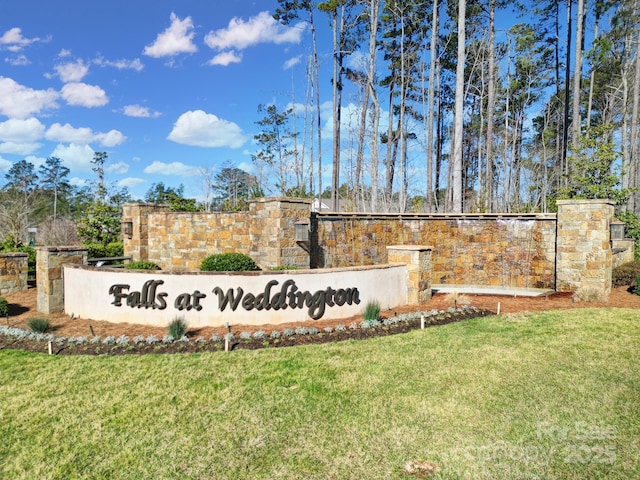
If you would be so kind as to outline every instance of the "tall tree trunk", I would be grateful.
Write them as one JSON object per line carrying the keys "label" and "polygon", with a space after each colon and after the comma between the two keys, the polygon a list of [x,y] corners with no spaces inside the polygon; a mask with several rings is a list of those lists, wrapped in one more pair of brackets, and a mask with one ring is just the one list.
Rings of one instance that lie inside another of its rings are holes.
{"label": "tall tree trunk", "polygon": [[462,213],[463,209],[462,161],[462,145],[463,127],[464,121],[463,117],[464,99],[464,80],[465,82],[464,69],[466,60],[465,55],[465,32],[466,0],[459,0],[458,5],[458,34],[457,55],[456,78],[455,105],[454,122],[452,176],[452,211],[455,213]]}
{"label": "tall tree trunk", "polygon": [[570,82],[570,57],[572,34],[572,0],[567,0],[567,37],[565,75],[565,84],[564,107],[562,160],[562,166],[564,182],[563,183],[566,187],[568,180],[568,164],[567,160],[568,140],[569,112],[570,90],[569,86]]}
{"label": "tall tree trunk", "polygon": [[573,125],[572,139],[573,149],[577,148],[582,126],[580,110],[582,70],[583,64],[584,22],[585,0],[578,0],[578,7],[576,29],[576,50],[574,71],[573,92],[572,117],[572,127]]}
{"label": "tall tree trunk", "polygon": [[434,0],[433,4],[432,21],[432,29],[430,43],[430,58],[429,85],[427,105],[428,118],[427,123],[427,143],[426,160],[427,164],[426,207],[429,212],[433,211],[434,200],[433,197],[433,152],[434,130],[434,104],[436,63],[438,52],[437,42],[439,30],[438,13],[438,0]]}
{"label": "tall tree trunk", "polygon": [[493,137],[494,121],[496,97],[495,92],[495,63],[496,59],[495,46],[495,0],[490,0],[489,50],[488,70],[489,79],[487,105],[487,120],[486,143],[486,164],[485,187],[485,206],[489,212],[493,211],[492,207],[493,199]]}
{"label": "tall tree trunk", "polygon": [[337,8],[332,12],[333,46],[334,50],[333,57],[333,154],[332,177],[331,199],[333,212],[337,212],[339,209],[338,200],[339,187],[340,157],[340,115],[341,111],[340,104],[339,93],[341,89],[339,84],[340,80],[339,77],[338,58],[340,54],[339,50],[338,35],[338,13]]}
{"label": "tall tree trunk", "polygon": [[[630,187],[637,188],[640,184],[640,169],[638,165],[638,119],[640,103],[640,31],[638,29],[636,42],[635,61],[635,71],[633,83],[633,93],[630,136],[630,155],[629,159]],[[640,206],[640,192],[636,191],[630,197],[631,201],[629,205],[631,211],[637,213]],[[640,9],[639,6],[640,2],[636,0],[634,7],[636,19]]]}
{"label": "tall tree trunk", "polygon": [[380,0],[370,0],[370,20],[369,59],[369,63],[366,82],[368,91],[372,101],[372,123],[371,146],[370,152],[371,160],[370,172],[371,180],[371,210],[375,212],[378,207],[378,163],[379,159],[378,140],[378,133],[380,110],[379,102],[377,96],[375,81],[377,41],[377,37],[379,18]]}

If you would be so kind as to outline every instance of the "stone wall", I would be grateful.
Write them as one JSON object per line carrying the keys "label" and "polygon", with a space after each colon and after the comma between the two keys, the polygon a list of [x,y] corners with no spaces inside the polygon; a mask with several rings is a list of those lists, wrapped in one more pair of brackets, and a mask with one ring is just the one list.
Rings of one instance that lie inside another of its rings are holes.
{"label": "stone wall", "polygon": [[610,224],[613,219],[615,202],[606,200],[559,200],[558,205],[557,263],[557,281],[556,290],[563,292],[576,292],[585,299],[604,301],[610,293],[612,284],[612,252],[610,244]]}
{"label": "stone wall", "polygon": [[144,204],[126,204],[123,208],[123,221],[132,223],[133,233],[131,239],[124,235],[124,254],[132,256],[132,260],[147,260],[157,263],[162,269],[172,271],[198,270],[203,259],[212,254],[235,252],[250,255],[261,268],[270,268],[288,265],[304,268],[309,268],[309,257],[302,246],[298,245],[295,239],[295,222],[304,219],[308,219],[311,201],[306,199],[265,198],[252,200],[248,212],[183,213],[170,212],[167,206],[155,206]]}
{"label": "stone wall", "polygon": [[[125,256],[157,262],[165,271],[197,270],[203,258],[213,253],[236,252],[249,254],[263,269],[291,265],[303,268],[336,268],[385,264],[389,261],[387,245],[431,245],[432,285],[473,285],[509,288],[538,288],[572,292],[593,288],[606,295],[610,289],[612,251],[609,239],[609,230],[613,212],[613,202],[572,200],[559,202],[559,214],[459,214],[310,213],[310,201],[304,199],[270,198],[253,200],[247,213],[171,213],[168,208],[137,204],[124,205],[124,216],[133,226],[131,238],[125,238]],[[300,221],[309,221],[309,242],[298,242],[295,237],[295,224]]]}
{"label": "stone wall", "polygon": [[460,285],[480,285],[519,288],[554,288],[555,276],[555,242],[556,216],[552,214],[511,215],[469,214],[459,215],[435,214],[313,214],[312,219],[312,229],[315,240],[312,252],[311,265],[318,268],[378,264],[388,262],[386,246],[400,244],[432,244],[433,284]]}
{"label": "stone wall", "polygon": [[28,254],[24,253],[13,252],[0,254],[0,295],[17,291],[26,290],[28,287]]}
{"label": "stone wall", "polygon": [[[87,265],[87,249],[80,247],[36,247],[36,256],[37,308],[38,312],[47,314],[54,313],[59,313],[64,311],[64,291],[63,270],[62,266],[66,264],[75,265]],[[79,295],[82,290],[74,290],[74,295]]]}
{"label": "stone wall", "polygon": [[398,263],[407,265],[407,303],[411,304],[424,303],[430,300],[432,295],[431,281],[432,273],[432,246],[412,245],[396,245],[387,247],[389,263]]}

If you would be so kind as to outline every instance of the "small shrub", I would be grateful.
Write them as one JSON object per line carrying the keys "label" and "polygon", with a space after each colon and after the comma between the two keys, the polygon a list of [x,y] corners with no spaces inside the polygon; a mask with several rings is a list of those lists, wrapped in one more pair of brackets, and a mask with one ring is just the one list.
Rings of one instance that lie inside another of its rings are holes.
{"label": "small shrub", "polygon": [[210,341],[213,342],[221,342],[222,340],[222,339],[218,334],[214,333],[212,333],[212,334],[210,337]]}
{"label": "small shrub", "polygon": [[239,337],[243,340],[247,340],[251,339],[251,333],[246,331],[244,331],[240,333]]}
{"label": "small shrub", "polygon": [[136,261],[125,265],[123,268],[133,270],[162,270],[156,263],[148,261]]}
{"label": "small shrub", "polygon": [[115,344],[116,339],[115,336],[111,335],[106,337],[102,340],[103,345],[104,344],[107,345],[111,345]]}
{"label": "small shrub", "polygon": [[364,320],[378,320],[380,313],[380,303],[377,301],[370,301],[364,306],[363,314]]}
{"label": "small shrub", "polygon": [[637,295],[640,295],[640,275],[638,275],[637,279],[636,277],[636,282],[635,286],[633,290],[633,293]]}
{"label": "small shrub", "polygon": [[300,268],[294,265],[281,265],[279,266],[278,266],[270,268],[270,270],[275,271],[295,270],[297,270]]}
{"label": "small shrub", "polygon": [[4,317],[8,316],[9,310],[9,306],[8,302],[4,297],[0,297],[0,316]]}
{"label": "small shrub", "polygon": [[28,321],[28,326],[31,331],[38,333],[43,333],[47,332],[50,328],[50,321],[46,318],[30,318]]}
{"label": "small shrub", "polygon": [[277,330],[272,330],[270,334],[270,338],[275,339],[277,339],[281,337],[281,333]]}
{"label": "small shrub", "polygon": [[307,327],[302,326],[298,326],[297,328],[296,326],[295,333],[297,335],[306,335],[308,334],[308,330]]}
{"label": "small shrub", "polygon": [[168,335],[172,336],[175,339],[179,339],[186,335],[188,328],[187,322],[181,317],[177,317],[172,320],[168,326]]}
{"label": "small shrub", "polygon": [[640,276],[640,261],[634,261],[619,266],[613,269],[612,274],[612,286],[614,287],[629,286],[637,285],[637,277]]}
{"label": "small shrub", "polygon": [[315,335],[319,333],[319,330],[315,327],[310,327],[309,330],[309,334],[311,335]]}
{"label": "small shrub", "polygon": [[263,339],[266,337],[266,333],[264,331],[260,330],[253,333],[253,337],[256,339]]}
{"label": "small shrub", "polygon": [[346,331],[346,329],[345,325],[341,324],[337,324],[339,325],[336,325],[335,330],[339,332]]}
{"label": "small shrub", "polygon": [[293,330],[289,328],[285,328],[284,330],[283,328],[282,335],[284,337],[289,337],[293,335],[294,333],[294,331]]}
{"label": "small shrub", "polygon": [[261,269],[255,264],[252,258],[247,255],[239,253],[224,253],[220,254],[215,254],[207,257],[202,261],[200,269],[202,271],[256,271]]}
{"label": "small shrub", "polygon": [[163,344],[170,344],[174,342],[176,338],[169,334],[167,334],[163,336],[162,340],[161,340]]}

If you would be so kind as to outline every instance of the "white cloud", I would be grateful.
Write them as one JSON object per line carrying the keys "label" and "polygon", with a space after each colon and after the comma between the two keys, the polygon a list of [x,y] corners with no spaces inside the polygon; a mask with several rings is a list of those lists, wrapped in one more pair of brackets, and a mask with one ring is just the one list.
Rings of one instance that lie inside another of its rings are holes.
{"label": "white cloud", "polygon": [[89,181],[86,179],[77,177],[73,177],[69,179],[69,182],[72,186],[81,187],[85,186],[89,184]]}
{"label": "white cloud", "polygon": [[123,135],[120,131],[113,129],[106,133],[96,133],[96,140],[100,142],[100,144],[106,147],[114,147],[121,144],[125,141],[127,137]]}
{"label": "white cloud", "polygon": [[107,104],[109,100],[104,90],[97,86],[90,85],[83,83],[68,83],[62,88],[61,95],[69,105],[75,106],[94,107],[102,106]]}
{"label": "white cloud", "polygon": [[0,144],[0,153],[12,154],[17,155],[22,155],[22,156],[30,154],[38,150],[42,145],[39,143],[25,143],[5,142]]}
{"label": "white cloud", "polygon": [[0,114],[5,115],[11,118],[27,118],[33,114],[41,112],[45,110],[59,107],[56,101],[58,97],[58,93],[53,89],[41,90],[35,90],[19,84],[10,78],[0,76]]}
{"label": "white cloud", "polygon": [[152,112],[146,107],[135,104],[132,105],[128,105],[124,107],[123,111],[124,115],[131,117],[147,118],[151,118],[151,117],[155,118],[159,117],[162,113],[156,111]]}
{"label": "white cloud", "polygon": [[123,174],[127,173],[129,169],[129,165],[127,163],[123,162],[118,162],[113,164],[112,164],[105,167],[105,171],[110,173]]}
{"label": "white cloud", "polygon": [[33,43],[40,41],[40,38],[36,37],[30,39],[23,36],[21,28],[15,27],[6,31],[0,38],[0,46],[4,46],[4,48],[10,51],[15,52],[19,51]]}
{"label": "white cloud", "polygon": [[144,173],[151,174],[158,174],[174,176],[190,177],[199,175],[200,170],[199,168],[186,165],[181,162],[164,163],[164,162],[155,161],[144,169]]}
{"label": "white cloud", "polygon": [[6,172],[10,169],[13,164],[11,161],[5,159],[0,156],[0,171],[2,171]]}
{"label": "white cloud", "polygon": [[75,172],[91,172],[92,162],[94,151],[89,145],[78,145],[73,143],[67,146],[58,144],[50,156],[59,157],[63,162],[63,164]]}
{"label": "white cloud", "polygon": [[133,188],[141,184],[146,183],[146,180],[139,178],[133,177],[129,177],[121,180],[117,182],[117,187],[122,187]]}
{"label": "white cloud", "polygon": [[184,112],[175,123],[171,132],[167,138],[177,143],[193,146],[208,147],[222,147],[239,148],[246,142],[247,138],[242,132],[241,128],[236,124],[220,118],[213,114],[209,114],[201,110]]}
{"label": "white cloud", "polygon": [[210,65],[216,65],[227,66],[232,63],[240,63],[242,59],[242,54],[238,54],[232,51],[226,51],[228,52],[223,52],[214,56],[208,63]]}
{"label": "white cloud", "polygon": [[94,134],[91,129],[86,127],[76,128],[68,124],[62,125],[59,123],[55,123],[48,128],[45,134],[45,138],[48,140],[66,143],[73,143],[77,145],[88,145],[94,140]]}
{"label": "white cloud", "polygon": [[5,58],[5,62],[6,62],[13,66],[26,66],[31,64],[31,62],[25,55],[21,54],[14,57],[7,57]]}
{"label": "white cloud", "polygon": [[31,155],[29,155],[25,157],[26,161],[33,164],[36,168],[39,168],[40,166],[45,164],[46,160],[44,157],[39,157]]}
{"label": "white cloud", "polygon": [[85,65],[82,60],[78,60],[75,62],[70,62],[58,65],[55,68],[55,70],[60,79],[63,83],[76,82],[80,82],[87,74],[89,70],[88,66]]}
{"label": "white cloud", "polygon": [[137,58],[133,60],[120,59],[115,61],[107,60],[102,57],[98,57],[92,62],[95,64],[102,67],[113,67],[120,70],[134,70],[139,72],[144,69],[144,64]]}
{"label": "white cloud", "polygon": [[71,55],[71,51],[66,49],[62,49],[58,54],[59,59],[60,58],[64,58],[67,57]]}
{"label": "white cloud", "polygon": [[143,54],[155,58],[174,56],[181,53],[192,53],[197,51],[197,48],[193,42],[194,32],[194,27],[191,17],[186,17],[183,21],[172,12],[170,17],[171,21],[171,25],[163,32],[157,35],[156,40],[151,44],[146,46],[143,51]]}
{"label": "white cloud", "polygon": [[276,44],[291,43],[300,43],[306,25],[301,22],[292,27],[288,27],[276,21],[266,10],[246,21],[236,16],[231,20],[226,28],[209,32],[205,38],[205,42],[210,48],[219,50],[236,49],[241,50],[262,43],[272,43]]}
{"label": "white cloud", "polygon": [[52,141],[67,143],[72,143],[78,145],[87,145],[94,142],[98,142],[102,145],[108,147],[116,146],[124,142],[126,138],[122,133],[117,130],[112,130],[106,133],[99,132],[95,132],[89,128],[85,127],[76,128],[69,124],[62,125],[57,122],[48,128],[45,134],[45,138]]}
{"label": "white cloud", "polygon": [[300,63],[301,59],[301,56],[299,55],[288,60],[284,63],[283,68],[284,70],[288,70]]}
{"label": "white cloud", "polygon": [[32,153],[42,146],[37,141],[43,137],[44,131],[44,125],[34,117],[25,120],[17,119],[11,119],[0,123],[0,153],[20,155],[27,155]]}
{"label": "white cloud", "polygon": [[32,142],[36,141],[43,137],[45,128],[43,124],[37,119],[33,117],[26,119],[10,119],[4,122],[0,122],[0,141],[21,143]]}

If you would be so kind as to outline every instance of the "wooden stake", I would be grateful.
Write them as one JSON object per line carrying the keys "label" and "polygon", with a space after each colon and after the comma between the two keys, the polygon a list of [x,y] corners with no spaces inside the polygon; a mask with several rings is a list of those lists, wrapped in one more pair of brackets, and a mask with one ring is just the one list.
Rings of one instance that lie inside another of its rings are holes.
{"label": "wooden stake", "polygon": [[50,339],[48,342],[48,354],[51,355],[52,355],[52,342]]}
{"label": "wooden stake", "polygon": [[497,308],[497,315],[501,314],[500,313],[500,309],[501,305],[499,301],[498,303]]}
{"label": "wooden stake", "polygon": [[421,315],[421,329],[424,329],[425,327],[425,319],[424,315]]}

